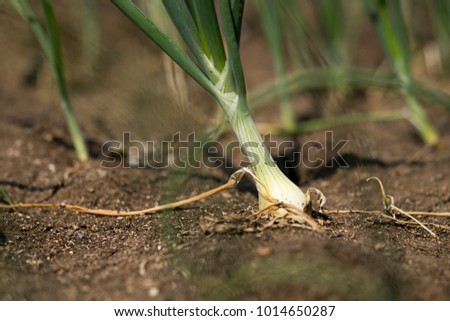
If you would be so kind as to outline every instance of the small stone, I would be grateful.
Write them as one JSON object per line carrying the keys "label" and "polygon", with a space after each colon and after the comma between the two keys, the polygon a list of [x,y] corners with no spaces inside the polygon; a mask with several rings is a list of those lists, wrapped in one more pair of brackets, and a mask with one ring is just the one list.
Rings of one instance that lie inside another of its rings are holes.
{"label": "small stone", "polygon": [[160,291],[158,287],[151,287],[148,291],[149,296],[152,298],[153,298],[159,295]]}
{"label": "small stone", "polygon": [[265,246],[261,246],[263,247],[259,247],[256,249],[256,253],[260,256],[264,256],[263,257],[271,255],[273,253],[273,249],[271,247]]}
{"label": "small stone", "polygon": [[385,244],[380,242],[380,243],[375,244],[374,248],[376,249],[374,250],[382,250],[385,246]]}
{"label": "small stone", "polygon": [[97,169],[97,173],[99,177],[100,178],[104,178],[106,176],[107,172],[105,170],[101,169]]}
{"label": "small stone", "polygon": [[82,239],[83,239],[85,235],[84,234],[83,232],[77,231],[75,234],[77,238]]}
{"label": "small stone", "polygon": [[46,142],[50,142],[54,139],[53,135],[49,133],[45,133],[43,136],[43,137]]}
{"label": "small stone", "polygon": [[47,166],[49,170],[52,174],[56,173],[56,168],[55,164],[50,163],[50,164],[47,165]]}
{"label": "small stone", "polygon": [[445,177],[443,173],[438,173],[438,174],[434,176],[433,180],[435,181],[439,181],[444,179],[444,177]]}

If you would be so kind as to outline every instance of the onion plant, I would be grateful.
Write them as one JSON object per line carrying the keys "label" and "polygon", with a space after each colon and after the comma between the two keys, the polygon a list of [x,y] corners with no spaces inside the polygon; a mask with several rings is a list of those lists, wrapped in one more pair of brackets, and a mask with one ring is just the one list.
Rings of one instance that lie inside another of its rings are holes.
{"label": "onion plant", "polygon": [[82,161],[88,160],[88,151],[80,129],[73,112],[65,79],[63,62],[60,39],[57,22],[54,14],[51,0],[40,0],[44,17],[45,25],[42,25],[37,18],[33,10],[26,0],[10,0],[12,4],[23,18],[28,22],[38,41],[51,67],[54,77],[56,81],[61,100],[61,104],[69,129],[78,158]]}
{"label": "onion plant", "polygon": [[[374,70],[358,68],[347,68],[341,72],[340,80],[330,77],[330,70],[322,68],[315,68],[307,71],[298,70],[287,75],[280,80],[278,80],[285,89],[286,93],[290,95],[307,92],[312,90],[331,89],[342,87],[349,87],[359,89],[365,89],[369,88],[378,89],[386,91],[401,92],[403,84],[395,75],[390,72],[378,71],[375,74]],[[450,112],[450,95],[436,87],[426,83],[412,79],[411,82],[411,90],[413,95],[419,97],[428,102],[436,104],[444,110]],[[266,105],[276,100],[278,96],[275,81],[269,81],[269,82],[250,92],[248,98],[253,111],[257,111]]]}
{"label": "onion plant", "polygon": [[169,36],[165,34],[130,0],[111,0],[115,5],[167,54],[191,77],[216,99],[238,139],[251,164],[251,172],[256,180],[259,194],[259,207],[262,209],[273,203],[280,202],[286,203],[303,210],[307,203],[305,194],[292,182],[285,176],[277,166],[264,143],[251,117],[248,105],[245,81],[239,52],[241,28],[244,6],[244,0],[218,0],[218,9],[222,28],[219,27],[219,20],[214,1],[178,0],[162,0],[165,8],[191,55],[175,43]]}
{"label": "onion plant", "polygon": [[446,0],[434,0],[429,3],[432,7],[434,15],[434,21],[436,25],[437,40],[439,48],[442,67],[445,74],[450,76],[450,2]]}
{"label": "onion plant", "polygon": [[[270,81],[249,93],[249,103],[253,112],[277,100],[283,101],[295,94],[327,89],[345,93],[348,88],[389,90],[403,94],[411,108],[362,113],[352,112],[341,115],[303,121],[300,125],[294,122],[287,127],[284,120],[281,125],[264,124],[263,130],[274,130],[285,133],[301,133],[333,127],[364,122],[391,121],[402,119],[410,119],[418,128],[421,123],[421,109],[415,96],[450,111],[450,96],[432,85],[416,81],[411,76],[407,86],[398,73],[386,72],[373,69],[351,67],[351,58],[358,40],[361,21],[363,17],[360,13],[363,8],[360,2],[356,1],[320,0],[311,2],[317,14],[317,20],[322,27],[321,33],[303,14],[298,1],[294,0],[275,1],[265,0],[254,0],[253,2],[257,7],[275,64],[277,71],[275,80]],[[448,23],[445,6],[439,0],[432,6],[441,8],[439,23],[443,33]],[[282,59],[286,58],[283,52],[285,46],[289,51],[289,60],[284,63],[295,68],[292,72],[285,72]],[[443,45],[447,44],[445,38],[441,36]]]}
{"label": "onion plant", "polygon": [[[185,75],[183,70],[175,66],[175,62],[168,56],[163,53],[161,53],[163,61],[166,83],[167,86],[170,90],[172,96],[177,98],[177,104],[180,106],[185,106],[188,102],[188,93]],[[167,35],[178,45],[183,46],[183,42],[178,33],[175,27],[170,20],[161,1],[153,1],[141,0],[140,3],[144,13]]]}
{"label": "onion plant", "polygon": [[318,0],[313,2],[313,4],[317,9],[319,21],[323,27],[323,36],[322,47],[327,50],[322,50],[322,52],[326,54],[327,62],[332,65],[341,65],[344,59],[345,51],[344,26],[345,26],[344,19],[344,6],[341,0]]}
{"label": "onion plant", "polygon": [[100,23],[99,10],[97,0],[82,0],[75,3],[80,17],[81,25],[82,60],[85,64],[90,75],[93,75],[100,58],[101,28]]}
{"label": "onion plant", "polygon": [[297,0],[285,0],[276,2],[280,8],[279,12],[280,16],[279,20],[281,24],[281,32],[283,35],[284,44],[286,47],[290,62],[296,70],[300,70],[307,69],[314,66],[321,57],[318,57],[317,52],[313,52],[315,48],[315,44],[311,44],[312,40],[313,30],[307,22]]}
{"label": "onion plant", "polygon": [[413,93],[413,85],[410,67],[410,61],[407,34],[404,23],[403,17],[399,0],[376,0],[375,3],[371,0],[365,0],[365,4],[382,44],[389,61],[402,85],[401,90],[404,98],[410,110],[409,119],[419,132],[423,140],[426,145],[434,145],[438,143],[439,137],[437,132],[429,120],[421,105]]}
{"label": "onion plant", "polygon": [[296,121],[293,107],[290,100],[290,96],[286,93],[285,88],[280,81],[285,77],[286,73],[284,59],[283,41],[282,37],[280,15],[280,5],[278,1],[264,0],[254,0],[253,3],[256,7],[259,13],[261,21],[269,46],[273,59],[276,79],[276,87],[280,100],[280,110],[282,126],[285,131],[289,132],[294,129]]}
{"label": "onion plant", "polygon": [[304,16],[302,7],[298,1],[292,0],[275,2],[281,9],[281,15],[280,22],[285,40],[285,45],[289,48],[294,46],[295,49],[291,59],[294,66],[299,69],[307,69],[316,65],[332,68],[333,72],[349,64],[360,34],[360,27],[362,16],[360,13],[361,6],[359,1],[325,0],[320,0],[310,1],[316,15],[316,23]]}
{"label": "onion plant", "polygon": [[[301,133],[363,122],[388,121],[404,118],[405,114],[403,110],[369,113],[354,113],[304,121],[300,124],[295,121],[293,107],[288,104],[290,97],[300,91],[292,88],[306,88],[310,91],[326,88],[334,90],[339,98],[344,98],[349,86],[347,80],[351,71],[349,67],[352,53],[359,34],[361,19],[360,11],[362,7],[356,0],[348,4],[340,0],[319,0],[310,2],[317,14],[317,24],[322,28],[317,28],[314,23],[305,17],[298,1],[294,0],[277,1],[265,0],[253,0],[252,3],[256,6],[269,46],[275,66],[276,78],[269,86],[264,86],[249,94],[250,105],[254,108],[260,108],[267,98],[276,98],[280,101],[282,126],[269,124],[259,125],[260,129],[292,134]],[[284,65],[294,66],[294,71],[288,74]],[[289,51],[290,55],[283,53],[286,47]],[[317,74],[326,76],[318,78]],[[274,92],[278,97],[270,95]],[[315,99],[321,96],[316,94]],[[291,82],[295,77],[295,83]]]}

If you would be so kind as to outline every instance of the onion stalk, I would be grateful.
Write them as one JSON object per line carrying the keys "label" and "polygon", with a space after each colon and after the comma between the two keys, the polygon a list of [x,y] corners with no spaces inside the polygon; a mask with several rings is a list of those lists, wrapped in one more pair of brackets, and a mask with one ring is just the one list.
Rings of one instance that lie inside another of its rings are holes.
{"label": "onion stalk", "polygon": [[69,93],[65,79],[62,52],[58,27],[54,13],[51,0],[41,0],[41,4],[44,17],[45,25],[40,23],[32,9],[29,5],[27,0],[10,0],[11,3],[22,17],[28,22],[38,41],[51,67],[58,89],[60,97],[60,103],[64,113],[75,149],[77,155],[80,161],[86,161],[89,157],[87,145],[83,137],[82,132],[76,120],[73,110],[71,102],[69,98]]}
{"label": "onion stalk", "polygon": [[[244,5],[244,0],[218,0],[224,42],[220,29],[214,1],[178,0],[162,0],[166,10],[181,37],[191,52],[191,56],[174,42],[170,37],[165,34],[130,0],[111,0],[115,5],[168,55],[190,76],[213,96],[217,100],[251,165],[250,170],[255,180],[259,194],[259,208],[263,209],[272,204],[281,202],[292,205],[303,210],[307,204],[306,195],[282,173],[271,156],[261,137],[252,118],[248,107],[245,80],[241,64],[239,51],[241,27]],[[224,40],[227,48],[225,51]]]}
{"label": "onion stalk", "polygon": [[410,56],[406,29],[401,9],[401,5],[400,1],[376,0],[374,4],[373,0],[365,0],[365,5],[388,59],[396,74],[401,84],[401,92],[409,108],[410,112],[408,119],[419,132],[424,143],[430,146],[436,146],[439,142],[439,134],[428,118],[420,103],[413,94],[413,84],[410,65]]}

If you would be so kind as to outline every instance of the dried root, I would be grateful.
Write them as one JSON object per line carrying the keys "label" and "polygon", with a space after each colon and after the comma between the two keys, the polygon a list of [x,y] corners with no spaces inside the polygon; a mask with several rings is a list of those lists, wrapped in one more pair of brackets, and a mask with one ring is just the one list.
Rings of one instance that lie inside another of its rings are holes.
{"label": "dried root", "polygon": [[422,223],[411,215],[410,214],[394,205],[394,197],[385,193],[384,187],[380,179],[376,177],[371,177],[366,180],[368,181],[372,180],[376,180],[379,184],[383,200],[384,207],[384,211],[386,215],[390,215],[394,221],[397,221],[397,215],[404,215],[411,219],[432,235],[433,237],[437,237],[435,233],[433,232]]}
{"label": "dried root", "polygon": [[[386,194],[383,184],[379,178],[375,177],[371,177],[366,180],[368,181],[373,180],[377,181],[380,187],[384,209],[380,211],[352,210],[324,210],[323,212],[327,214],[361,214],[376,215],[400,225],[414,225],[419,226],[425,230],[434,237],[438,236],[430,229],[426,226],[431,226],[437,229],[450,231],[450,227],[443,225],[432,223],[423,223],[414,217],[418,215],[425,216],[446,217],[450,217],[450,213],[446,212],[408,212],[394,205],[394,197],[390,195]],[[405,216],[411,220],[400,219],[401,216]]]}
{"label": "dried root", "polygon": [[[321,192],[316,189],[309,189],[306,194],[308,201],[305,209],[300,209],[288,204],[278,203],[274,203],[261,210],[250,215],[240,216],[231,214],[220,219],[217,219],[207,216],[201,218],[200,228],[208,233],[243,232],[257,232],[269,228],[288,226],[307,228],[317,231],[323,231],[322,226],[314,220],[311,215],[314,211],[310,200],[311,194],[315,193],[317,196],[317,203],[320,210],[325,202],[325,198]],[[237,171],[231,175],[227,183],[193,197],[184,200],[140,210],[132,211],[118,211],[106,209],[94,209],[75,205],[60,203],[61,204],[41,203],[16,203],[0,204],[0,208],[14,209],[23,208],[31,208],[62,209],[68,211],[104,216],[137,216],[154,213],[170,209],[173,209],[196,202],[231,188],[237,185],[245,174],[250,174],[255,177],[246,167]]]}
{"label": "dried root", "polygon": [[69,211],[104,216],[137,216],[154,213],[170,209],[176,208],[199,201],[203,199],[231,188],[238,184],[244,174],[245,173],[239,170],[231,175],[227,183],[203,193],[187,199],[146,209],[134,211],[119,211],[104,209],[93,209],[80,206],[61,203],[60,204],[42,203],[27,203],[5,204],[0,204],[0,208],[14,209],[21,208],[36,208],[59,209],[63,209]]}
{"label": "dried root", "polygon": [[[445,217],[450,217],[450,213],[407,212],[394,205],[394,199],[391,195],[387,195],[380,179],[376,177],[372,177],[366,180],[376,180],[380,187],[384,207],[383,211],[345,210],[324,210],[326,199],[322,192],[314,188],[308,189],[306,193],[307,204],[303,210],[291,205],[279,202],[270,204],[263,209],[248,215],[228,214],[219,219],[209,216],[201,216],[200,226],[203,231],[210,234],[253,232],[259,232],[269,228],[277,228],[287,226],[305,228],[320,232],[324,231],[323,225],[324,219],[328,219],[328,214],[367,214],[380,216],[401,225],[418,225],[434,237],[438,236],[426,225],[445,230],[450,230],[447,226],[431,223],[422,223],[413,216],[418,215],[423,215]],[[17,203],[13,204],[9,197],[7,203],[4,195],[3,198],[6,204],[0,204],[0,208],[10,209],[29,208],[63,209],[68,211],[105,216],[139,216],[176,208],[196,202],[236,186],[245,174],[252,173],[244,167],[232,174],[227,183],[193,197],[184,200],[136,211],[119,211],[104,209],[93,209],[80,206],[67,204],[33,203]],[[410,220],[401,220],[400,216],[406,216]],[[316,195],[315,203],[312,200],[312,195]],[[318,207],[316,211],[313,206]]]}

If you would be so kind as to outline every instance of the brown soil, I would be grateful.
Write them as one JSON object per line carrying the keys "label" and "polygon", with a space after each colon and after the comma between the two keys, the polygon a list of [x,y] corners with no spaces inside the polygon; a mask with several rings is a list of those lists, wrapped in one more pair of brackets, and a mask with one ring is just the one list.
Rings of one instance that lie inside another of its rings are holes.
{"label": "brown soil", "polygon": [[[335,215],[325,224],[326,232],[321,234],[304,229],[291,227],[268,229],[258,233],[245,233],[236,225],[223,223],[212,233],[204,230],[205,217],[221,221],[226,214],[246,215],[257,202],[253,188],[242,187],[228,191],[183,209],[140,217],[116,218],[70,213],[63,210],[0,210],[0,300],[192,300],[208,299],[259,300],[450,300],[450,232],[432,227],[439,238],[433,238],[420,227],[398,225],[375,216],[350,214]],[[41,202],[78,204],[89,207],[123,210],[144,208],[176,198],[181,199],[203,192],[226,181],[229,173],[219,168],[195,170],[189,177],[172,169],[152,169],[100,168],[101,158],[97,156],[67,175],[77,162],[57,101],[56,93],[50,90],[51,78],[43,70],[36,87],[25,86],[22,81],[30,66],[31,53],[19,56],[24,44],[9,44],[8,40],[22,33],[10,27],[0,42],[4,72],[0,84],[0,186],[17,202]],[[421,211],[450,211],[450,119],[447,114],[431,106],[428,111],[442,138],[442,145],[436,150],[425,150],[410,124],[404,121],[363,125],[334,130],[335,139],[349,139],[344,151],[349,168],[301,168],[295,172],[302,188],[315,187],[323,191],[328,199],[327,207],[334,209],[380,209],[382,205],[378,187],[373,182],[365,183],[367,177],[376,176],[383,180],[388,193],[396,197],[396,204],[403,209]],[[119,82],[112,69],[104,68],[91,89],[75,88],[74,101],[80,106],[83,126],[93,138],[92,154],[97,155],[104,136],[115,138],[113,133],[105,133],[90,110],[105,99],[129,101],[131,96],[122,97],[124,90],[111,88]],[[399,96],[369,93],[363,97],[353,96],[346,104],[365,110],[402,106]],[[259,51],[261,38],[250,39],[244,48],[244,59],[252,60],[253,55],[261,55],[262,61],[268,58]],[[151,130],[162,136],[163,129],[169,133],[177,131],[173,118]],[[105,53],[104,63],[111,66],[127,59],[115,56],[120,48]],[[271,73],[259,70],[253,74],[248,72],[250,88]],[[323,143],[324,132],[298,136],[298,144],[313,139]],[[421,221],[450,226],[450,218],[419,217]],[[308,98],[299,98],[300,117],[308,114]],[[195,94],[205,111],[212,105],[211,100]],[[3,24],[14,24],[26,31],[21,21],[3,17]],[[159,69],[135,75],[136,79],[159,74]],[[202,130],[200,120],[183,130]],[[120,132],[133,129],[115,126],[111,120],[108,127]],[[196,111],[180,111],[188,121]],[[146,49],[153,58],[159,56],[152,46]],[[129,28],[122,32],[135,33],[125,20],[119,20]],[[75,79],[77,66],[68,66]],[[32,36],[20,38],[28,45]],[[114,39],[112,30],[106,41]],[[148,135],[144,129],[135,134]],[[155,112],[162,120],[165,114]],[[108,105],[115,111],[117,104]],[[144,86],[137,80],[135,86]],[[151,92],[157,97],[157,89]]]}

